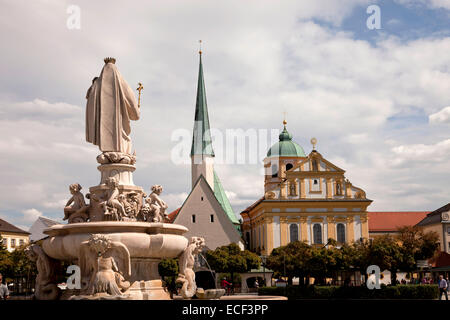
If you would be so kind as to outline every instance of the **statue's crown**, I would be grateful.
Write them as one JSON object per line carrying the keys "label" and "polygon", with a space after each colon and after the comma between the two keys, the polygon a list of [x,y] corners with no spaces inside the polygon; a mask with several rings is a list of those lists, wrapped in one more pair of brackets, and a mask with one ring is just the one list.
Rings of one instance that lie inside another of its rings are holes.
{"label": "statue's crown", "polygon": [[111,57],[106,57],[104,60],[105,64],[110,63],[111,63],[115,64],[116,60],[115,58]]}

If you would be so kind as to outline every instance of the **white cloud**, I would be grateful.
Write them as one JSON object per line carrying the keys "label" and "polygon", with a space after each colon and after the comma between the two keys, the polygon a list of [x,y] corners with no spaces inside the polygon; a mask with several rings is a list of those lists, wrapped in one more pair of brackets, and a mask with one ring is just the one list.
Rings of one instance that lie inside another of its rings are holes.
{"label": "white cloud", "polygon": [[429,116],[429,121],[431,124],[448,123],[450,124],[450,106],[448,106],[437,112],[430,115]]}
{"label": "white cloud", "polygon": [[396,155],[395,164],[401,164],[407,162],[420,161],[433,162],[448,161],[450,154],[450,139],[446,139],[448,140],[441,141],[435,144],[428,145],[422,144],[418,144],[402,145],[395,147],[391,149]]}
{"label": "white cloud", "polygon": [[30,208],[32,209],[27,209],[22,211],[23,215],[23,216],[22,220],[26,223],[32,223],[36,220],[41,216],[42,216],[42,212],[34,208]]}
{"label": "white cloud", "polygon": [[[307,154],[310,150],[309,139],[314,136],[319,140],[318,151],[346,171],[351,181],[366,190],[369,197],[375,200],[371,208],[388,210],[433,209],[446,199],[439,191],[447,186],[444,176],[449,171],[443,159],[448,158],[446,139],[438,129],[419,127],[414,123],[404,129],[392,128],[389,118],[401,114],[407,115],[412,105],[426,114],[435,112],[434,106],[447,106],[450,87],[450,38],[426,37],[405,42],[385,34],[374,43],[356,39],[351,32],[341,32],[338,27],[355,8],[374,3],[366,0],[263,2],[230,1],[222,2],[186,1],[176,3],[150,2],[136,4],[141,10],[123,10],[123,4],[113,1],[106,6],[96,2],[80,2],[82,21],[80,31],[65,29],[66,3],[53,1],[16,2],[0,13],[3,27],[0,32],[3,42],[12,44],[0,51],[0,150],[0,177],[10,183],[0,185],[0,210],[11,216],[25,208],[35,208],[52,217],[62,217],[62,207],[69,196],[67,188],[70,183],[81,183],[85,192],[100,181],[95,158],[99,152],[97,147],[84,142],[84,114],[85,94],[93,77],[99,74],[104,56],[115,55],[120,72],[132,86],[139,81],[144,84],[141,119],[132,123],[132,140],[138,154],[134,181],[148,192],[150,186],[157,183],[164,186],[163,198],[169,203],[170,211],[180,206],[190,190],[190,166],[172,164],[169,153],[176,143],[171,141],[171,133],[180,127],[192,131],[198,68],[197,40],[203,38],[203,61],[211,125],[222,130],[230,128],[281,128],[282,111],[287,111],[288,129]],[[234,208],[238,212],[262,196],[264,180],[261,161],[255,165],[215,166]],[[416,195],[416,185],[431,186],[426,195],[400,202],[393,191],[403,189],[411,198]],[[119,12],[121,23],[111,24],[109,20]],[[327,21],[332,27],[321,25],[316,21]],[[430,170],[428,156],[434,164]]]}

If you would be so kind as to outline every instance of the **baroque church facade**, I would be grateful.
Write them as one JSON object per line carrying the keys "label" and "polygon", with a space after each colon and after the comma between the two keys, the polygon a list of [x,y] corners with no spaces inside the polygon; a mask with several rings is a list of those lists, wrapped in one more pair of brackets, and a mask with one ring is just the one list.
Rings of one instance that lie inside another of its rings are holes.
{"label": "baroque church facade", "polygon": [[279,141],[270,148],[264,161],[265,174],[264,183],[264,196],[240,213],[243,219],[242,232],[248,249],[264,255],[269,255],[274,248],[285,245],[290,242],[300,240],[312,245],[326,246],[329,238],[336,240],[340,244],[346,243],[369,238],[367,207],[371,204],[372,200],[367,199],[364,190],[352,184],[345,176],[345,171],[327,160],[315,149],[315,138],[313,149],[307,156],[302,147],[292,140],[292,135],[288,132],[284,121],[284,128],[279,137]]}
{"label": "baroque church facade", "polygon": [[244,243],[241,234],[241,225],[233,210],[217,173],[214,168],[214,153],[210,131],[210,127],[202,61],[202,53],[200,50],[199,72],[198,76],[197,93],[191,155],[191,174],[192,188],[188,196],[180,208],[169,214],[169,221],[186,226],[190,230],[184,235],[189,239],[192,235],[204,237],[207,249],[213,250],[220,246],[236,243],[243,249]]}

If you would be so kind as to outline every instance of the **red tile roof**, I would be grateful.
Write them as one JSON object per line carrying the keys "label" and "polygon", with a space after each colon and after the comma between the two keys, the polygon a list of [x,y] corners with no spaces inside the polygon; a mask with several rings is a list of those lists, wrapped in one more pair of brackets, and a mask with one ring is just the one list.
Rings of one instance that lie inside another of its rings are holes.
{"label": "red tile roof", "polygon": [[169,221],[169,223],[173,223],[173,222],[178,214],[179,210],[180,212],[181,207],[177,209],[170,213],[167,217]]}
{"label": "red tile roof", "polygon": [[368,212],[369,232],[389,232],[396,231],[399,227],[416,225],[419,222],[426,217],[426,215],[431,211],[416,211],[414,212]]}

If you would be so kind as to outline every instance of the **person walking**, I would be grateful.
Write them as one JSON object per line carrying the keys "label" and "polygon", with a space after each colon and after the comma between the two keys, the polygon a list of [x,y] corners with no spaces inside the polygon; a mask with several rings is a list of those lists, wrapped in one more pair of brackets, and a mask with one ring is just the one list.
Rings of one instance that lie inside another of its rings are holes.
{"label": "person walking", "polygon": [[2,274],[0,274],[0,300],[5,300],[9,299],[9,291],[7,287],[7,285],[2,283]]}
{"label": "person walking", "polygon": [[440,275],[439,278],[439,284],[438,282],[439,288],[439,300],[441,300],[443,293],[445,296],[446,300],[448,300],[448,296],[447,292],[448,284],[446,280],[444,279],[442,275]]}
{"label": "person walking", "polygon": [[226,277],[223,277],[225,278],[221,281],[221,285],[223,289],[225,289],[226,294],[228,295],[230,294],[229,290],[231,283],[227,281]]}
{"label": "person walking", "polygon": [[254,286],[256,289],[256,291],[258,291],[259,285],[259,283],[257,279],[256,278],[254,285]]}

